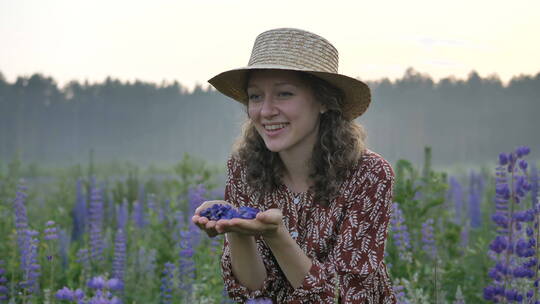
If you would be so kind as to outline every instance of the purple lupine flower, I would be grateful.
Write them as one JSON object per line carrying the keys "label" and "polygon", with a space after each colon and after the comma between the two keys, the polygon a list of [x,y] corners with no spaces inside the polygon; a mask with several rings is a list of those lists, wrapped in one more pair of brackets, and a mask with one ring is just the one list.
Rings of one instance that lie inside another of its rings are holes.
{"label": "purple lupine flower", "polygon": [[27,232],[28,228],[28,224],[27,213],[25,205],[25,201],[28,195],[24,192],[28,189],[27,188],[24,180],[21,180],[17,187],[16,197],[13,202],[14,213],[15,219],[15,225],[17,233],[17,239],[18,247],[20,252],[21,264],[21,270],[24,270],[27,266],[27,259],[29,246],[29,240]]}
{"label": "purple lupine flower", "polygon": [[238,209],[239,217],[242,219],[254,219],[256,216],[260,211],[259,209],[245,206],[240,206]]}
{"label": "purple lupine flower", "polygon": [[134,225],[139,228],[144,228],[146,224],[145,214],[144,207],[144,201],[135,200],[133,204],[133,216],[132,214],[133,220]]}
{"label": "purple lupine flower", "polygon": [[83,269],[88,273],[90,269],[90,260],[89,253],[88,249],[80,248],[77,253],[77,258],[76,262],[81,264]]}
{"label": "purple lupine flower", "polygon": [[94,289],[98,289],[98,290],[106,288],[107,286],[106,284],[107,282],[103,276],[99,276],[91,278],[87,284],[88,287]]}
{"label": "purple lupine flower", "polygon": [[419,201],[423,199],[424,197],[424,195],[421,189],[417,189],[419,190],[416,190],[414,195],[412,199],[413,200]]}
{"label": "purple lupine flower", "polygon": [[103,257],[104,241],[102,236],[103,218],[103,204],[101,192],[99,188],[92,188],[91,192],[90,211],[89,225],[90,227],[90,254],[91,260],[96,261],[100,261]]}
{"label": "purple lupine flower", "polygon": [[192,287],[193,281],[195,277],[195,265],[193,257],[194,253],[193,242],[193,235],[190,230],[183,230],[179,232],[181,238],[179,244],[180,248],[179,257],[179,273],[180,284],[179,288],[183,293],[186,300],[190,299],[192,295]]}
{"label": "purple lupine flower", "polygon": [[91,304],[89,303],[98,304],[121,304],[122,302],[119,298],[113,295],[110,291],[119,290],[123,290],[123,285],[119,280],[114,278],[107,281],[103,276],[98,276],[90,279],[87,284],[88,288],[94,289],[93,296],[85,302],[85,293],[81,289],[73,290],[67,287],[65,287],[57,291],[56,296],[57,300],[77,301],[78,304]]}
{"label": "purple lupine flower", "polygon": [[[498,227],[495,239],[491,242],[489,254],[495,262],[495,266],[489,270],[488,275],[494,281],[484,289],[484,299],[497,303],[503,301],[520,302],[531,292],[524,293],[528,289],[512,290],[510,286],[520,286],[524,288],[529,284],[536,274],[537,261],[536,256],[536,239],[534,227],[538,227],[537,210],[534,205],[529,209],[519,207],[520,202],[523,202],[528,191],[532,189],[532,185],[527,181],[526,174],[527,164],[520,158],[528,154],[530,150],[526,147],[519,147],[515,152],[507,154],[501,153],[499,157],[499,165],[496,170],[496,191],[495,195],[496,213],[491,217]],[[510,174],[513,182],[509,185],[507,175]]]}
{"label": "purple lupine flower", "polygon": [[184,213],[181,211],[177,211],[175,214],[175,218],[177,221],[177,225],[180,230],[183,229],[186,223],[186,219]]}
{"label": "purple lupine flower", "polygon": [[531,165],[530,180],[530,188],[532,201],[532,205],[536,208],[537,212],[540,212],[539,199],[539,186],[540,188],[539,181],[539,171],[534,163]]}
{"label": "purple lupine flower", "polygon": [[114,296],[110,299],[109,304],[121,304],[123,303],[121,299],[115,296]]}
{"label": "purple lupine flower", "polygon": [[467,247],[469,243],[469,233],[470,227],[467,225],[465,225],[462,229],[460,235],[461,244],[462,248],[467,248]]}
{"label": "purple lupine flower", "polygon": [[529,154],[530,150],[530,148],[526,146],[521,146],[516,149],[516,154],[518,158],[520,158]]}
{"label": "purple lupine flower", "polygon": [[216,221],[220,219],[230,219],[235,218],[250,219],[254,219],[260,211],[259,209],[245,206],[240,206],[237,211],[232,205],[219,204],[215,204],[210,207],[200,212],[200,215],[206,217],[211,220]]}
{"label": "purple lupine flower", "polygon": [[219,187],[221,188],[214,189],[210,192],[208,196],[212,199],[215,200],[223,200],[225,191],[225,188],[223,187]]}
{"label": "purple lupine flower", "polygon": [[13,202],[13,206],[15,213],[15,224],[17,232],[17,240],[20,254],[21,262],[20,266],[23,273],[23,281],[19,283],[23,288],[27,289],[29,293],[33,293],[39,291],[38,281],[40,266],[38,262],[38,248],[39,240],[35,237],[38,233],[28,228],[28,222],[25,202],[27,195],[25,192],[27,188],[24,180],[20,180],[16,194],[16,197]]}
{"label": "purple lupine flower", "polygon": [[499,156],[499,165],[503,166],[507,164],[508,162],[508,155],[504,153],[500,153]]}
{"label": "purple lupine flower", "polygon": [[23,281],[19,283],[23,288],[27,289],[31,293],[35,293],[39,291],[39,283],[38,279],[41,274],[39,271],[41,268],[38,261],[38,255],[39,241],[36,237],[38,234],[38,232],[33,230],[27,230],[28,244],[29,247],[25,250],[26,256],[26,264],[23,270]]}
{"label": "purple lupine flower", "polygon": [[117,210],[116,212],[117,222],[117,229],[125,230],[126,228],[127,223],[129,215],[128,206],[128,202],[126,198],[124,198],[122,202],[123,203],[116,206]]}
{"label": "purple lupine flower", "polygon": [[423,191],[424,188],[426,183],[422,180],[415,180],[413,184],[413,187],[414,195],[412,199],[418,201],[423,200],[425,196],[424,192]]}
{"label": "purple lupine flower", "polygon": [[482,218],[481,217],[481,210],[482,194],[484,190],[484,186],[485,182],[481,174],[476,174],[473,172],[471,172],[470,177],[469,202],[469,214],[471,226],[473,228],[477,228],[481,227]]}
{"label": "purple lupine flower", "polygon": [[[113,196],[111,191],[106,191],[107,201],[107,205],[105,215],[105,222],[108,226],[109,225],[116,219],[116,210],[114,201]],[[103,185],[102,189],[105,189],[105,185]]]}
{"label": "purple lupine flower", "polygon": [[138,250],[137,261],[138,271],[145,274],[147,278],[146,279],[150,281],[154,278],[151,277],[154,275],[156,266],[156,250],[152,249],[148,250],[143,247]]}
{"label": "purple lupine flower", "polygon": [[2,260],[0,260],[0,303],[4,303],[3,302],[8,300],[9,298],[9,290],[6,285],[7,281],[7,279],[5,275],[5,270],[3,267],[4,261]]}
{"label": "purple lupine flower", "polygon": [[83,188],[81,179],[80,178],[77,180],[76,193],[76,202],[72,212],[73,227],[72,234],[72,240],[80,240],[84,234],[87,223],[87,214],[86,197],[83,192]]}
{"label": "purple lupine flower", "polygon": [[[213,239],[212,237],[210,242],[211,250],[212,254],[216,254],[221,246],[221,242],[220,242],[219,238],[215,237]],[[386,251],[385,252],[386,254]]]}
{"label": "purple lupine flower", "polygon": [[87,285],[90,288],[95,289],[94,295],[87,303],[101,304],[122,303],[120,299],[113,295],[109,290],[122,290],[123,286],[122,282],[115,278],[107,280],[102,276],[97,276],[90,279]]}
{"label": "purple lupine flower", "polygon": [[112,277],[118,279],[122,282],[124,282],[124,273],[126,261],[126,239],[124,233],[122,229],[118,229],[116,234],[115,241],[115,248],[114,253]]}
{"label": "purple lupine flower", "polygon": [[56,296],[57,300],[77,301],[79,303],[85,303],[82,301],[85,296],[84,292],[80,289],[72,290],[69,288],[65,286],[65,287],[57,291]]}
{"label": "purple lupine flower", "polygon": [[182,211],[178,211],[174,213],[173,220],[173,226],[174,226],[171,232],[172,236],[172,240],[173,239],[175,244],[179,244],[179,243],[182,238],[180,232],[187,229],[188,229],[188,231],[190,226],[186,223],[185,219],[184,214]]}
{"label": "purple lupine flower", "polygon": [[392,203],[392,215],[390,220],[393,234],[392,237],[396,246],[398,249],[399,258],[404,261],[412,262],[412,258],[410,238],[407,226],[402,212],[397,202]]}
{"label": "purple lupine flower", "polygon": [[228,293],[224,286],[223,288],[222,291],[222,296],[220,304],[235,304],[236,302],[232,300],[228,297]]}
{"label": "purple lupine flower", "polygon": [[123,290],[124,286],[123,282],[117,278],[112,278],[107,281],[106,285],[109,290],[119,291]]}
{"label": "purple lupine flower", "polygon": [[152,212],[157,212],[157,206],[156,199],[156,195],[152,193],[151,192],[148,196],[147,201],[147,207],[148,209],[154,211]]}
{"label": "purple lupine flower", "polygon": [[159,303],[165,304],[169,304],[173,302],[171,302],[173,290],[173,285],[175,265],[169,262],[165,262],[164,269],[162,273],[163,276],[161,280],[160,293],[161,302]]}
{"label": "purple lupine flower", "polygon": [[203,184],[199,184],[198,186],[188,188],[188,192],[189,214],[193,214],[195,213],[195,209],[199,207],[206,199],[205,198],[206,190]]}
{"label": "purple lupine flower", "polygon": [[[74,300],[77,300],[79,304],[81,303],[85,296],[85,293],[79,288],[77,288],[77,289],[73,291],[73,294]],[[82,304],[84,304],[83,302]]]}
{"label": "purple lupine flower", "polygon": [[56,292],[56,299],[61,300],[73,301],[74,299],[74,291],[65,286],[64,287]]}
{"label": "purple lupine flower", "polygon": [[170,224],[170,219],[169,215],[171,212],[171,208],[170,199],[166,199],[163,206],[160,206],[159,210],[158,211],[158,218],[160,222],[166,222]]}
{"label": "purple lupine flower", "polygon": [[139,190],[137,198],[138,201],[142,203],[143,207],[145,204],[146,198],[146,194],[145,190],[144,183],[141,183],[140,182],[138,191]]}
{"label": "purple lupine flower", "polygon": [[449,195],[454,203],[455,214],[455,218],[454,222],[459,225],[461,225],[462,221],[462,211],[464,206],[463,201],[463,189],[461,185],[458,180],[454,177],[451,177],[449,181],[450,182]]}
{"label": "purple lupine flower", "polygon": [[[203,184],[199,184],[198,186],[192,187],[188,189],[188,202],[189,214],[191,215],[195,213],[195,209],[199,207],[206,199],[206,189]],[[200,242],[201,238],[201,231],[196,225],[189,221],[188,225],[190,233],[191,239],[191,244],[192,248],[197,247]]]}
{"label": "purple lupine flower", "polygon": [[58,235],[59,233],[59,253],[63,269],[66,270],[68,263],[68,255],[70,244],[70,239],[67,234],[66,230],[62,229],[60,229]]}
{"label": "purple lupine flower", "polygon": [[496,212],[492,215],[492,219],[497,226],[497,235],[494,240],[490,243],[488,255],[493,259],[496,265],[489,270],[489,276],[494,280],[493,283],[485,287],[483,296],[485,300],[497,302],[503,298],[505,294],[504,285],[508,272],[507,267],[503,261],[503,255],[510,246],[509,241],[510,216],[508,207],[510,196],[510,190],[508,186],[505,166],[510,164],[509,159],[511,158],[506,154],[502,152],[499,156],[499,165],[496,169],[496,187],[495,206]]}
{"label": "purple lupine flower", "polygon": [[54,221],[48,221],[46,224],[46,228],[44,231],[45,236],[44,237],[45,240],[49,240],[58,239],[58,236],[56,227],[54,227],[55,223]]}
{"label": "purple lupine flower", "polygon": [[407,300],[405,292],[405,288],[404,286],[399,284],[395,284],[394,286],[393,284],[393,290],[397,300],[397,304],[409,304],[411,303]]}
{"label": "purple lupine flower", "polygon": [[422,249],[433,259],[435,259],[437,255],[437,251],[435,242],[434,231],[433,225],[434,221],[432,218],[428,218],[423,224],[422,222],[422,242],[423,244]]}

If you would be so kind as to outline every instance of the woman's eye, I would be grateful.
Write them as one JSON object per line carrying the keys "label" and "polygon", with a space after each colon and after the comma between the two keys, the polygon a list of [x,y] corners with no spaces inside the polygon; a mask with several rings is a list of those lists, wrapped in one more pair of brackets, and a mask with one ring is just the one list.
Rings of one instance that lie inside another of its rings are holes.
{"label": "woman's eye", "polygon": [[259,99],[260,97],[260,95],[256,94],[248,94],[248,100],[253,101],[255,101]]}
{"label": "woman's eye", "polygon": [[290,96],[294,95],[290,92],[281,92],[280,91],[279,96],[284,97]]}

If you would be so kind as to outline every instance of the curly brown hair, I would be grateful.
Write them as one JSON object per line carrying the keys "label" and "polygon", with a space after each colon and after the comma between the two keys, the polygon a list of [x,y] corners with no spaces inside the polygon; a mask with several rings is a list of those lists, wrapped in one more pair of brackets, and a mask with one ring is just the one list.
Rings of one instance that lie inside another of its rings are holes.
{"label": "curly brown hair", "polygon": [[[302,80],[306,82],[313,91],[315,98],[325,106],[327,111],[321,115],[318,137],[310,161],[310,179],[313,183],[309,190],[314,193],[314,201],[327,208],[332,199],[337,193],[341,184],[351,169],[357,165],[366,148],[365,140],[367,136],[364,127],[353,120],[349,121],[343,118],[341,107],[343,96],[342,91],[323,80],[310,74],[302,72],[297,72]],[[245,164],[247,168],[247,179],[249,188],[264,192],[274,191],[281,184],[285,169],[278,153],[268,150],[262,138],[249,118],[243,124],[242,133],[233,146],[233,155]]]}

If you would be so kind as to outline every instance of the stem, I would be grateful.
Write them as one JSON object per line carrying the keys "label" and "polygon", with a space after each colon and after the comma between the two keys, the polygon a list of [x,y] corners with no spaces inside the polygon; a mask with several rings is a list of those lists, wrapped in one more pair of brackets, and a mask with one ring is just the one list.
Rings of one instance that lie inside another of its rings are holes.
{"label": "stem", "polygon": [[[514,247],[512,242],[513,234],[513,226],[514,220],[513,222],[514,202],[514,194],[515,196],[513,184],[514,184],[514,167],[512,163],[508,165],[511,166],[510,190],[510,215],[509,213],[510,221],[510,228],[508,241],[509,247],[511,246],[512,250],[512,252],[514,251]],[[506,274],[505,277],[504,285],[505,293],[509,284],[508,279],[509,279],[511,275]],[[510,254],[508,249],[507,247],[506,254],[506,264],[505,262],[506,267],[510,268],[509,262]],[[505,302],[503,303],[507,303],[507,299],[504,296]]]}
{"label": "stem", "polygon": [[[533,287],[535,282],[538,280],[538,270],[539,252],[540,232],[540,226],[539,221],[540,223],[539,216],[537,210],[537,206],[533,206],[533,207],[535,211],[535,221],[534,225],[537,225],[535,232],[536,240],[535,249],[537,261],[537,265],[534,265],[535,269],[535,279],[533,283]],[[533,303],[537,302],[538,296],[538,288],[534,288],[534,299]]]}
{"label": "stem", "polygon": [[[50,268],[50,283],[49,288],[52,292],[53,291],[55,290],[54,285],[54,266],[55,260],[52,254],[53,251],[51,247],[53,246],[50,246],[49,251],[50,257],[51,255]],[[52,303],[56,302],[54,301],[55,297],[52,297],[52,299],[51,303]]]}
{"label": "stem", "polygon": [[435,257],[434,262],[434,272],[435,290],[435,303],[438,304],[439,304],[438,293],[438,285],[437,268],[437,260]]}

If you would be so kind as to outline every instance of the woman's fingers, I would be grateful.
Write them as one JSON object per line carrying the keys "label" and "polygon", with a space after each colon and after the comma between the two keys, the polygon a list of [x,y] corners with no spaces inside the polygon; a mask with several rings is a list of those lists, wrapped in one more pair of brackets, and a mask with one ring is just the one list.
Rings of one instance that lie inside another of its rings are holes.
{"label": "woman's fingers", "polygon": [[197,216],[199,215],[194,215],[192,218],[192,222],[197,225],[200,229],[205,231],[209,237],[214,237],[218,234],[214,227],[215,227],[215,221],[211,221],[205,217]]}
{"label": "woman's fingers", "polygon": [[215,221],[207,221],[205,224],[205,228],[209,230],[211,229],[215,229],[216,223]]}
{"label": "woman's fingers", "polygon": [[194,215],[192,218],[192,222],[196,225],[201,229],[203,228],[199,222],[199,221],[201,217],[197,215]]}
{"label": "woman's fingers", "polygon": [[227,202],[219,200],[212,200],[210,201],[206,201],[196,208],[194,213],[197,215],[199,215],[201,211],[202,211],[210,207],[215,204],[228,204]]}
{"label": "woman's fingers", "polygon": [[274,223],[265,223],[258,220],[234,219],[229,220],[220,220],[216,222],[215,227],[216,231],[219,233],[234,232],[243,234],[254,235],[258,235],[265,232],[276,229],[278,225]]}
{"label": "woman's fingers", "polygon": [[278,227],[282,220],[282,212],[278,209],[270,209],[264,212],[260,212],[257,214],[255,219],[247,219],[235,218],[227,220],[228,219],[221,219],[217,221],[209,220],[208,218],[200,216],[200,212],[216,204],[230,204],[225,201],[206,201],[195,210],[195,214],[192,218],[192,220],[200,229],[205,231],[210,237],[229,232],[234,232],[249,235],[257,235],[274,230]]}
{"label": "woman's fingers", "polygon": [[260,212],[256,215],[256,219],[262,222],[269,224],[279,224],[282,220],[283,217],[281,211],[278,209],[270,209],[264,212]]}

